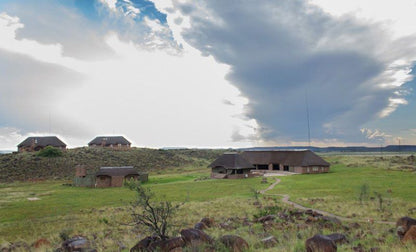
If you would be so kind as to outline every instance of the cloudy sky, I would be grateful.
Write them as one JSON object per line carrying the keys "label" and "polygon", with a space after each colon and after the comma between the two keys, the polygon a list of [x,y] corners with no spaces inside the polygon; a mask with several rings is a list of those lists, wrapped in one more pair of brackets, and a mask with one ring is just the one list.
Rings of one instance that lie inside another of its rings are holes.
{"label": "cloudy sky", "polygon": [[29,135],[57,135],[71,147],[84,146],[97,135],[124,135],[137,147],[224,147],[308,145],[308,115],[311,145],[323,146],[370,145],[375,146],[391,144],[416,144],[416,100],[414,75],[416,71],[416,0],[302,0],[235,0],[231,1],[205,0],[1,0],[0,5],[0,149],[12,150]]}

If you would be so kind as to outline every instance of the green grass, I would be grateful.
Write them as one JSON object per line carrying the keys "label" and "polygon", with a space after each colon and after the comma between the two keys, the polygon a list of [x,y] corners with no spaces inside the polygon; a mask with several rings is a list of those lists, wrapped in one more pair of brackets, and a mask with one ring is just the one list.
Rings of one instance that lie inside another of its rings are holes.
{"label": "green grass", "polygon": [[[290,194],[291,200],[306,206],[336,213],[344,216],[355,215],[362,218],[374,218],[395,221],[398,217],[410,214],[409,209],[416,207],[416,173],[405,171],[386,169],[383,167],[372,167],[368,165],[365,167],[357,167],[354,165],[347,166],[342,163],[338,163],[330,167],[332,172],[324,174],[290,176],[281,178],[281,182],[272,190],[268,192],[272,194]],[[359,199],[360,189],[365,183],[369,188],[369,198],[360,204]],[[376,210],[379,206],[378,198],[376,197],[375,192],[382,194],[383,203],[386,208],[384,212]],[[336,161],[340,159],[336,157],[331,160]],[[357,157],[353,157],[348,160],[357,159]]]}
{"label": "green grass", "polygon": [[[137,229],[126,225],[130,220],[129,203],[135,199],[135,193],[126,188],[107,188],[101,189],[64,186],[67,181],[44,181],[40,182],[18,182],[0,185],[0,243],[19,241],[33,242],[42,237],[46,237],[56,248],[60,243],[59,233],[71,235],[82,234],[93,240],[100,251],[118,251],[120,240],[128,247],[133,246],[140,238],[148,234],[146,229]],[[300,175],[280,177],[281,181],[269,194],[289,194],[292,200],[304,205],[344,216],[351,216],[355,214],[356,218],[370,218],[392,220],[405,215],[416,217],[414,213],[408,213],[409,209],[416,207],[416,175],[413,171],[399,169],[403,166],[398,158],[386,159],[364,156],[357,157],[332,156],[325,158],[332,163],[330,174]],[[233,217],[253,219],[262,209],[254,204],[253,188],[257,190],[266,188],[275,180],[268,177],[268,184],[261,184],[261,178],[234,180],[208,180],[209,170],[204,165],[198,166],[183,165],[160,175],[160,171],[152,173],[144,186],[149,188],[156,194],[157,198],[184,203],[175,218],[171,233],[176,236],[180,229],[192,226],[202,218],[208,216],[213,218],[218,222],[226,222],[228,218]],[[350,235],[354,245],[360,243],[368,248],[378,246],[384,251],[413,251],[414,247],[405,248],[389,230],[391,226],[379,225],[363,224],[362,230],[370,235],[356,238],[360,230],[352,230]],[[304,251],[304,240],[318,232],[345,232],[343,229],[320,230],[313,227],[300,231],[295,223],[267,232],[278,237],[280,242],[278,247],[268,251]],[[266,251],[258,241],[267,233],[260,224],[254,224],[251,228],[240,224],[230,231],[216,228],[206,231],[215,237],[230,233],[239,235],[248,240],[251,246],[250,251]],[[364,183],[369,186],[370,197],[374,197],[374,191],[382,194],[387,208],[382,211],[377,211],[377,199],[368,199],[361,204],[358,199],[360,188]],[[260,198],[262,206],[273,206],[288,207],[279,202],[279,197],[268,196]],[[350,245],[340,246],[339,251],[351,251]],[[28,201],[29,197],[39,197],[38,201]],[[387,241],[382,243],[377,240],[381,237]]]}

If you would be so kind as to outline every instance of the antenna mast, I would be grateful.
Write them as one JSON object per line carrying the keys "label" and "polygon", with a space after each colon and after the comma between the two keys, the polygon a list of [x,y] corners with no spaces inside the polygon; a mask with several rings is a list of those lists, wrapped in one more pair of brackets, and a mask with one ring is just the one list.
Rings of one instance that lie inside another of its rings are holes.
{"label": "antenna mast", "polygon": [[305,91],[305,95],[306,111],[307,119],[308,135],[308,145],[309,149],[311,147],[310,138],[310,125],[309,112],[308,97],[307,88]]}

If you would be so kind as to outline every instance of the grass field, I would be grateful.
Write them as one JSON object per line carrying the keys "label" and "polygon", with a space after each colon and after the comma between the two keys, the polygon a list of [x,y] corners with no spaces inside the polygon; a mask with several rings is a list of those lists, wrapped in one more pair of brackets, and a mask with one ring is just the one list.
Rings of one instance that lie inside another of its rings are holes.
{"label": "grass field", "polygon": [[[103,189],[81,188],[62,185],[69,181],[44,181],[42,182],[22,182],[6,184],[0,184],[0,244],[7,246],[10,242],[23,241],[30,244],[41,238],[46,238],[52,244],[38,251],[59,247],[63,237],[79,234],[87,236],[100,251],[116,251],[131,247],[140,239],[149,234],[145,229],[141,229],[128,225],[131,221],[129,205],[135,198],[135,193],[126,188],[109,188]],[[402,168],[410,164],[400,164],[395,157],[381,160],[375,157],[359,156],[360,157],[330,156],[326,159],[332,163],[331,172],[326,174],[286,176],[269,194],[289,194],[292,200],[301,204],[358,220],[366,219],[395,221],[399,217],[407,215],[416,218],[416,175],[414,171]],[[209,170],[203,167],[184,167],[166,174],[151,174],[149,182],[144,185],[151,189],[160,199],[183,203],[174,219],[171,234],[176,236],[180,229],[192,226],[202,218],[208,216],[214,218],[218,223],[231,222],[233,229],[228,231],[217,227],[206,232],[215,237],[228,233],[238,234],[246,239],[251,245],[251,251],[261,251],[266,250],[258,241],[268,235],[274,235],[279,239],[279,245],[269,251],[304,251],[304,240],[316,233],[345,232],[343,228],[322,230],[312,227],[300,230],[296,223],[269,230],[258,224],[246,226],[239,222],[234,223],[230,220],[247,218],[251,220],[266,209],[275,207],[282,209],[288,207],[280,202],[278,197],[260,197],[261,209],[255,203],[253,189],[258,190],[266,188],[275,180],[268,177],[268,184],[262,184],[260,178],[237,180],[208,180]],[[402,245],[391,231],[394,226],[364,223],[360,231],[350,231],[351,244],[341,246],[338,251],[351,251],[351,246],[360,244],[367,248],[378,247],[383,251],[414,251],[415,247]],[[360,202],[359,196],[364,183],[368,189],[368,197]],[[383,210],[379,210],[379,199],[374,192],[379,192],[384,204]],[[27,198],[40,198],[32,202]]]}

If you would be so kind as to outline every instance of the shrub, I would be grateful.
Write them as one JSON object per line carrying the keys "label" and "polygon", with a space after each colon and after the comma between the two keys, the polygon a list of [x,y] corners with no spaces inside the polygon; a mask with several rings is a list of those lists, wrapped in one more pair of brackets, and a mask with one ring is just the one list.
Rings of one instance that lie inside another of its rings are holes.
{"label": "shrub", "polygon": [[61,150],[51,146],[48,146],[44,148],[37,153],[37,156],[46,157],[59,157],[63,155],[62,151]]}

